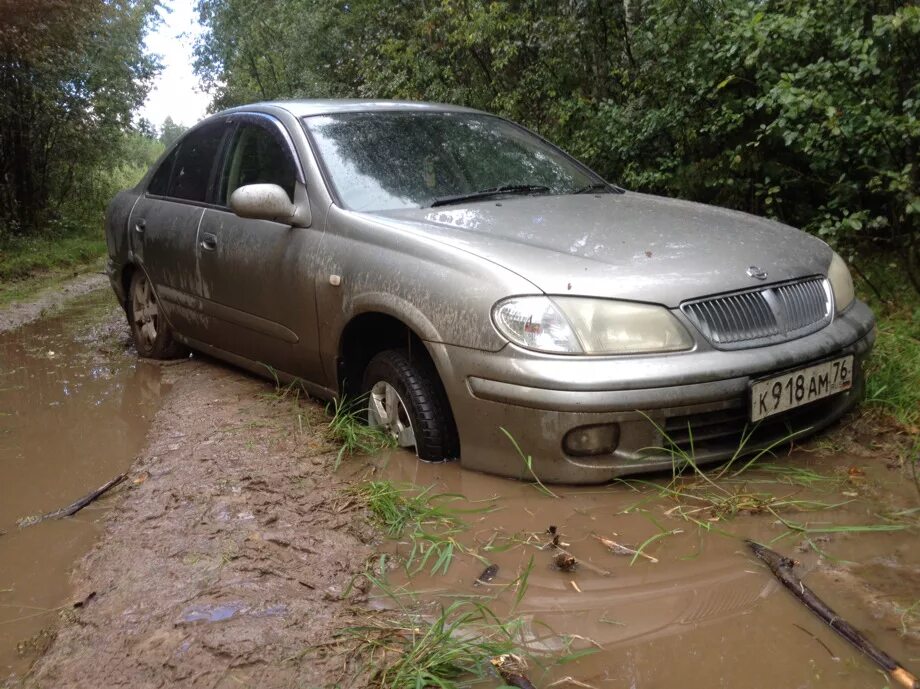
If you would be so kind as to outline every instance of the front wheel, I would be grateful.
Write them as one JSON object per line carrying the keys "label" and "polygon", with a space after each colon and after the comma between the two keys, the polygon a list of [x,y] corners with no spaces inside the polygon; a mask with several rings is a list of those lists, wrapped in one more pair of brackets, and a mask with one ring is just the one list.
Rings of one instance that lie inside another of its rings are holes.
{"label": "front wheel", "polygon": [[367,421],[369,426],[380,428],[393,437],[400,448],[413,449],[420,459],[428,461],[441,461],[458,456],[458,441],[454,422],[447,399],[433,366],[426,360],[411,360],[404,350],[388,350],[373,356],[365,371],[363,388],[367,401]]}
{"label": "front wheel", "polygon": [[186,348],[174,340],[172,328],[160,312],[159,304],[150,282],[143,270],[136,269],[131,278],[127,307],[127,314],[138,355],[155,359],[168,359],[181,358],[187,354]]}

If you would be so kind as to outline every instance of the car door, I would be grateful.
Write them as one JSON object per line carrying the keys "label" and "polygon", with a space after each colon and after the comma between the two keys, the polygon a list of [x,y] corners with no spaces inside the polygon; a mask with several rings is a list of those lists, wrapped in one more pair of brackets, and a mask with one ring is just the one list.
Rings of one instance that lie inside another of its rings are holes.
{"label": "car door", "polygon": [[137,261],[152,282],[161,308],[174,328],[181,334],[198,339],[207,339],[207,323],[202,317],[200,306],[196,296],[200,290],[196,266],[197,235],[216,169],[216,159],[229,127],[225,120],[205,124],[189,132],[163,161],[132,211],[129,221],[131,248]]}
{"label": "car door", "polygon": [[229,198],[235,189],[248,184],[271,183],[281,186],[293,201],[295,194],[305,195],[302,168],[284,126],[272,116],[253,113],[234,116],[234,129],[227,141],[220,172],[216,177],[214,203],[203,213],[197,247],[197,272],[200,276],[201,301],[213,326],[215,344],[223,350],[315,382],[323,381],[318,349],[314,284],[321,232],[314,228],[293,227],[282,223],[237,217],[229,208]]}

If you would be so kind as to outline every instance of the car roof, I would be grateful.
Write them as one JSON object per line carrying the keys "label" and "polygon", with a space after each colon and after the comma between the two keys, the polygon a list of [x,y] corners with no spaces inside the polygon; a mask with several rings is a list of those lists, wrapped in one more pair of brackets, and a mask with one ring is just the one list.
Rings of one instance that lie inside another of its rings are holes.
{"label": "car roof", "polygon": [[482,113],[475,109],[447,104],[398,100],[356,99],[304,99],[300,100],[288,100],[266,101],[238,107],[226,112],[252,110],[261,107],[273,107],[286,110],[296,117],[347,112],[392,112],[396,111],[413,112],[457,112]]}

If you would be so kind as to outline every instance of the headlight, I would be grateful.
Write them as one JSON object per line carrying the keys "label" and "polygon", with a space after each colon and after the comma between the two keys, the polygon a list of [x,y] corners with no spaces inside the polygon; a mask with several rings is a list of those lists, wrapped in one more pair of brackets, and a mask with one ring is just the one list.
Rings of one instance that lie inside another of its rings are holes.
{"label": "headlight", "polygon": [[834,251],[833,257],[828,270],[827,278],[831,285],[835,301],[835,309],[837,313],[844,311],[853,301],[855,297],[854,287],[850,272],[844,260]]}
{"label": "headlight", "polygon": [[539,351],[557,353],[581,353],[582,349],[570,325],[559,310],[549,298],[541,296],[511,298],[498,303],[493,309],[494,322],[499,331],[511,341],[523,347]]}
{"label": "headlight", "polygon": [[511,298],[498,302],[493,309],[493,319],[498,330],[511,341],[525,348],[552,353],[583,354],[626,354],[677,351],[692,349],[693,340],[687,331],[667,309],[659,306],[602,299],[571,297],[524,296]]}

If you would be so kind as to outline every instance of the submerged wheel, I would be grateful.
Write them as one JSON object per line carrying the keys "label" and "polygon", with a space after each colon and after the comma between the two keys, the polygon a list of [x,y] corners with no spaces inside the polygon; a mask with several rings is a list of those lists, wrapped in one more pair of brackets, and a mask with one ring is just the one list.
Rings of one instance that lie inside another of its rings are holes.
{"label": "submerged wheel", "polygon": [[174,340],[172,329],[164,317],[160,314],[158,302],[150,282],[143,270],[136,270],[132,276],[129,289],[127,314],[136,348],[141,356],[157,359],[165,359],[180,358],[187,353],[186,348]]}
{"label": "submerged wheel", "polygon": [[407,449],[413,449],[420,459],[428,461],[441,461],[458,456],[459,445],[453,418],[444,392],[433,366],[427,361],[411,360],[404,350],[388,350],[373,356],[365,371],[363,388],[367,401],[367,421],[369,426],[381,427],[395,439],[398,446]]}

